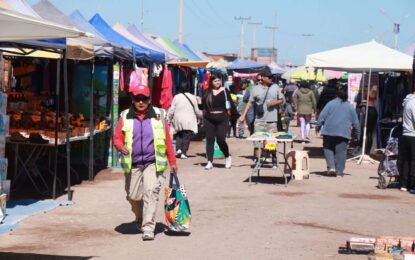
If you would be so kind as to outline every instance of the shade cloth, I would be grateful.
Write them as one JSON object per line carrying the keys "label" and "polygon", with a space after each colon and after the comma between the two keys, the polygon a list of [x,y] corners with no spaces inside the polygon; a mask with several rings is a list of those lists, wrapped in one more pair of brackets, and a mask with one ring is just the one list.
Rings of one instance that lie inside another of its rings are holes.
{"label": "shade cloth", "polygon": [[[100,37],[82,37],[77,39],[67,41],[68,49],[68,58],[73,59],[80,60],[84,60],[93,59],[95,56],[100,57],[113,58],[113,50],[110,45],[109,42],[99,38]],[[69,17],[68,17],[47,0],[42,0],[36,4],[32,7],[35,12],[39,14],[42,18],[62,24],[67,26],[76,27],[76,26]]]}
{"label": "shade cloth", "polygon": [[379,71],[412,71],[412,57],[403,53],[378,43],[373,40],[369,42],[345,47],[317,53],[309,55],[307,55],[305,65],[306,67],[329,68],[337,70],[351,71],[356,71],[358,72],[372,70],[372,72]]}
{"label": "shade cloth", "polygon": [[72,28],[48,21],[42,19],[26,16],[10,10],[0,9],[0,41],[10,41],[33,40],[57,38],[67,37],[65,38],[73,37],[77,37],[85,35],[85,33],[75,28]]}
{"label": "shade cloth", "polygon": [[[109,41],[104,37],[106,36],[101,35],[84,17],[78,10],[75,10],[75,11],[71,13],[69,17],[76,26],[81,29],[91,33],[95,35],[95,37],[97,37],[106,41]],[[116,58],[126,60],[132,60],[133,55],[132,57],[133,52],[132,51],[132,47],[126,46],[122,46],[118,44],[110,42],[111,47],[112,46],[115,59]]]}
{"label": "shade cloth", "polygon": [[150,62],[156,62],[161,63],[165,61],[165,57],[164,53],[154,51],[134,43],[121,35],[112,29],[106,21],[97,13],[89,21],[89,23],[94,26],[96,30],[100,32],[105,38],[112,42],[125,46],[131,46],[133,49],[135,54],[135,58]]}
{"label": "shade cloth", "polygon": [[147,37],[139,31],[135,25],[131,24],[127,27],[128,32],[136,38],[140,39],[141,40],[146,43],[149,47],[155,50],[165,53],[167,62],[168,61],[178,61],[182,60],[184,61],[185,60],[178,55],[174,53],[169,51],[169,49],[165,48],[159,44],[153,39],[151,37]]}

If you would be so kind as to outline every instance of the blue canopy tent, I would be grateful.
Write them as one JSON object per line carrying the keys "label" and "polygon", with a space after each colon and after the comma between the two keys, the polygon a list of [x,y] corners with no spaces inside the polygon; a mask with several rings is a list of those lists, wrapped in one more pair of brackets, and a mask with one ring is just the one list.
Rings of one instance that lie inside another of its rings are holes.
{"label": "blue canopy tent", "polygon": [[[101,33],[96,30],[96,28],[89,23],[80,12],[79,10],[76,10],[70,14],[69,17],[76,26],[81,29],[89,32],[93,34],[94,34],[95,37],[108,41],[110,41],[104,37],[106,36],[101,35]],[[114,49],[114,57],[119,59],[128,60],[132,60],[133,56],[132,55],[132,47],[124,46],[123,46],[110,42],[110,44]]]}
{"label": "blue canopy tent", "polygon": [[233,72],[233,71],[241,73],[253,73],[270,72],[270,68],[267,66],[256,62],[251,60],[246,60],[236,59],[231,65],[227,67],[228,72],[229,74]]}
{"label": "blue canopy tent", "polygon": [[203,59],[201,59],[186,46],[184,45],[186,44],[181,44],[176,40],[172,42],[174,45],[188,56],[194,61],[200,61]]}
{"label": "blue canopy tent", "polygon": [[132,42],[121,35],[112,29],[109,25],[99,14],[95,14],[89,21],[89,22],[98,32],[111,42],[113,42],[125,46],[131,46],[133,49],[134,55],[136,59],[140,59],[145,61],[159,63],[165,63],[165,57],[164,53],[163,53],[146,48]]}

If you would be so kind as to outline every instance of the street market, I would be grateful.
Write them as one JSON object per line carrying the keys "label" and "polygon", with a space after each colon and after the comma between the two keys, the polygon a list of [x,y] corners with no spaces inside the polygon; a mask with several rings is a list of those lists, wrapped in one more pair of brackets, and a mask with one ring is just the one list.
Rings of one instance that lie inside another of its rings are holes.
{"label": "street market", "polygon": [[[168,30],[144,27],[144,16],[152,21],[154,15],[143,8],[148,4],[155,11],[164,12],[168,8],[141,1],[141,28],[119,14],[107,12],[108,3],[93,8],[93,4],[60,3],[53,0],[0,0],[0,102],[0,259],[87,259],[92,258],[115,259],[219,259],[415,259],[415,106],[415,50],[403,52],[398,46],[399,23],[394,23],[394,47],[383,40],[356,37],[354,42],[338,38],[336,44],[322,44],[310,49],[309,37],[327,37],[306,33],[299,34],[305,40],[304,51],[275,47],[287,43],[274,42],[277,26],[277,13],[274,26],[263,26],[272,35],[270,48],[256,46],[256,31],[261,22],[251,22],[251,16],[234,16],[241,25],[239,54],[214,51],[206,37],[201,45],[195,32],[183,34],[183,11],[194,7],[192,15],[204,17],[204,4],[218,18],[214,22],[229,27],[229,23],[209,1],[193,2],[178,0],[178,7],[179,30],[177,41]],[[244,28],[251,25],[253,37],[249,55],[245,55]],[[414,5],[401,0],[397,8]],[[295,63],[286,60],[291,55],[299,55]],[[415,20],[408,15],[408,23],[415,29]]]}

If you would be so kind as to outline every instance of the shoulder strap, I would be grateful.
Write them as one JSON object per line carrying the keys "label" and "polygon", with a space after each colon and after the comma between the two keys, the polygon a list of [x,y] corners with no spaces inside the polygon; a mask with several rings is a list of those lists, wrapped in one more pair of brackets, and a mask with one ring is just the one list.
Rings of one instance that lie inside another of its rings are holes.
{"label": "shoulder strap", "polygon": [[269,90],[271,86],[269,86],[266,92],[266,94],[264,98],[264,100],[261,105],[262,107],[266,101],[267,95]]}
{"label": "shoulder strap", "polygon": [[191,101],[189,97],[184,93],[182,93],[190,103],[193,109],[196,116],[197,116],[196,111],[196,110],[193,103]]}

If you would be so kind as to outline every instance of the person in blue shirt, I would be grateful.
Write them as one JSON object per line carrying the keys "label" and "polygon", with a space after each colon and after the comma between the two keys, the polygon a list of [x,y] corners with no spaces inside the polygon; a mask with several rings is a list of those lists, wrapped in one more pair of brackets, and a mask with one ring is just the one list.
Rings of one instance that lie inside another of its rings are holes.
{"label": "person in blue shirt", "polygon": [[352,134],[352,127],[354,128],[357,139],[360,137],[360,125],[354,108],[348,101],[348,93],[340,87],[337,92],[337,97],[328,103],[321,112],[317,124],[316,130],[317,134],[321,129],[321,134],[323,137],[323,148],[328,170],[327,175],[330,176],[339,176],[343,177],[347,153],[347,146]]}

